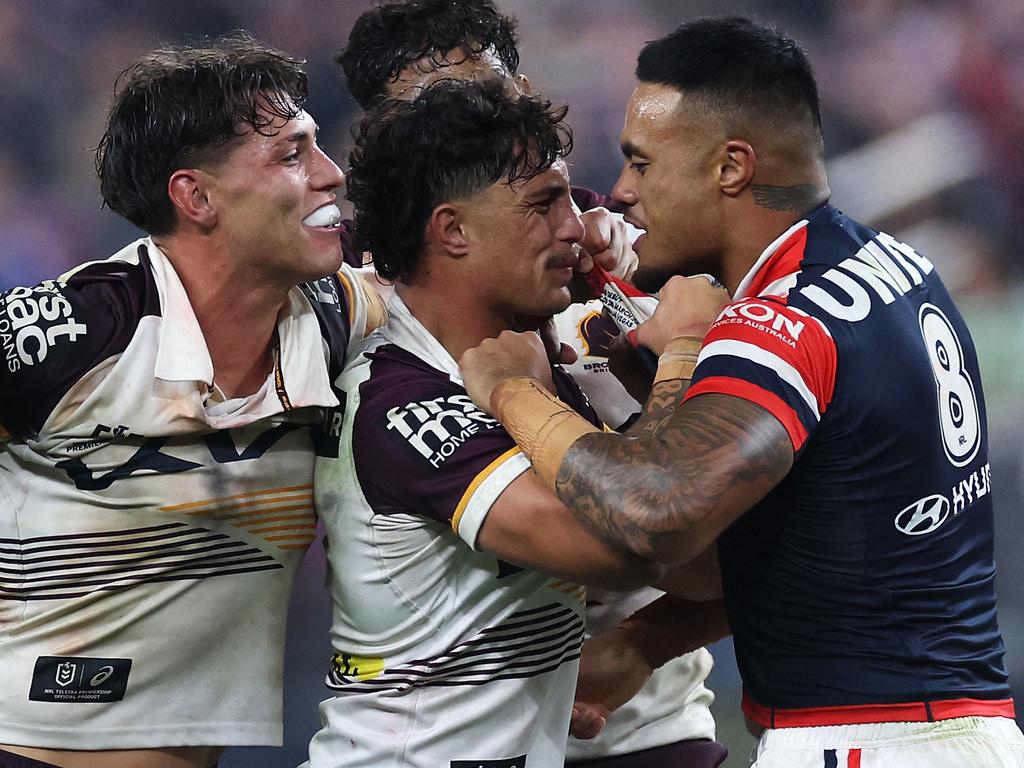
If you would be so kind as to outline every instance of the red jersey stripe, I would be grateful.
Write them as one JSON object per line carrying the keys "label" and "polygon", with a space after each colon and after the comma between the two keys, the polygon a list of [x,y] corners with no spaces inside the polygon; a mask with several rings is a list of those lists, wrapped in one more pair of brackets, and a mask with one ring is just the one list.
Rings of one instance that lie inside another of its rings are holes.
{"label": "red jersey stripe", "polygon": [[796,452],[802,447],[808,436],[808,431],[799,418],[795,410],[775,394],[755,384],[731,377],[717,376],[706,378],[690,387],[684,397],[683,402],[705,393],[723,394],[738,397],[761,406],[775,417],[787,431]]}
{"label": "red jersey stripe", "polygon": [[[766,287],[783,278],[800,271],[807,240],[807,227],[803,226],[781,244],[762,270],[754,279],[746,293],[747,296],[759,296]],[[782,300],[787,300],[783,295]]]}
{"label": "red jersey stripe", "polygon": [[1012,719],[1016,716],[1013,699],[997,700],[957,699],[940,701],[858,705],[791,709],[770,708],[758,704],[744,694],[742,702],[742,710],[751,720],[767,728],[804,727],[896,722],[930,722],[972,716],[1003,717]]}

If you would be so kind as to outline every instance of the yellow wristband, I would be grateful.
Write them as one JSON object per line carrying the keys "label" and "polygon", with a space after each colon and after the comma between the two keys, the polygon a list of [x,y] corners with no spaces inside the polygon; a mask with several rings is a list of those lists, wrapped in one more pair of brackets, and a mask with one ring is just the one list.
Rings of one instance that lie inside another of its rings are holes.
{"label": "yellow wristband", "polygon": [[654,379],[654,383],[676,379],[690,380],[696,367],[700,351],[703,344],[703,339],[696,337],[677,337],[668,342],[659,358],[657,371]]}
{"label": "yellow wristband", "polygon": [[544,482],[553,488],[565,453],[583,435],[600,431],[549,392],[536,380],[526,377],[517,377],[501,382],[492,392],[490,402],[492,411],[520,447]]}

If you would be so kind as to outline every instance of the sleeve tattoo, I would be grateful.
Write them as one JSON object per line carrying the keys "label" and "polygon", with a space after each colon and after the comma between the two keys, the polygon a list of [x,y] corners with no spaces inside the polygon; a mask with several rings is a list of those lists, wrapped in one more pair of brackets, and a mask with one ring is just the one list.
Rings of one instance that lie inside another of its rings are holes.
{"label": "sleeve tattoo", "polygon": [[[561,465],[555,489],[561,499],[588,530],[614,546],[624,546],[643,557],[665,563],[685,562],[703,551],[723,529],[771,490],[786,474],[793,463],[793,447],[783,426],[767,411],[753,403],[727,395],[703,394],[680,406],[681,394],[670,394],[668,381],[653,390],[643,417],[627,435],[592,434],[584,436],[570,447]],[[684,388],[689,382],[674,382]]]}

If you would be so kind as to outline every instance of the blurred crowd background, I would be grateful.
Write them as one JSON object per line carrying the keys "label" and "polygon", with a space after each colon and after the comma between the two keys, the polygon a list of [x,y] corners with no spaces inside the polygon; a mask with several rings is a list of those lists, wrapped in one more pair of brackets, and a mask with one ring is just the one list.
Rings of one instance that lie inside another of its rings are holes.
{"label": "blurred crowd background", "polygon": [[[609,192],[620,166],[617,140],[640,46],[699,15],[741,12],[774,22],[805,44],[820,80],[834,203],[851,215],[907,241],[935,262],[968,319],[982,358],[996,504],[1000,612],[1012,682],[1024,693],[1024,516],[1020,512],[1024,479],[1024,261],[1024,3],[1016,0],[498,0],[503,10],[519,19],[523,70],[537,89],[569,105],[577,145],[570,159],[574,182]],[[78,262],[106,258],[139,233],[101,206],[91,160],[117,75],[137,56],[158,43],[246,28],[269,43],[308,60],[312,94],[308,108],[320,124],[323,147],[344,167],[358,108],[345,92],[333,60],[366,0],[1,0],[0,13],[0,290],[52,277]],[[329,693],[322,683],[330,652],[322,551],[317,545],[306,559],[293,602],[288,651],[285,748],[233,750],[220,762],[224,768],[297,765],[317,724],[316,703]],[[714,646],[717,667],[712,677],[721,739],[733,750],[727,766],[745,766],[751,743],[738,713],[739,685],[728,640]]]}

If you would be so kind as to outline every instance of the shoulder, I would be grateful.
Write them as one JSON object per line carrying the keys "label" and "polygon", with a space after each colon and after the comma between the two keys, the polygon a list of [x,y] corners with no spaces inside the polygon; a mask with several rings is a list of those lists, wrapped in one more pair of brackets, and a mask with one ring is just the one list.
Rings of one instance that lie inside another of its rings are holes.
{"label": "shoulder", "polygon": [[79,379],[102,362],[125,351],[143,318],[162,314],[160,298],[144,243],[140,241],[109,260],[85,264],[54,280],[45,281],[35,286],[13,288],[0,294],[0,342],[5,360],[0,369],[0,384],[4,397],[0,407],[0,422],[13,434],[22,436],[38,430],[51,410]]}
{"label": "shoulder", "polygon": [[463,414],[466,418],[499,424],[476,407],[462,385],[453,380],[448,374],[433,367],[412,352],[388,341],[378,333],[369,338],[367,347],[346,370],[345,389],[359,391],[359,414],[364,418],[383,419],[387,429],[397,430],[401,433],[425,423]]}

